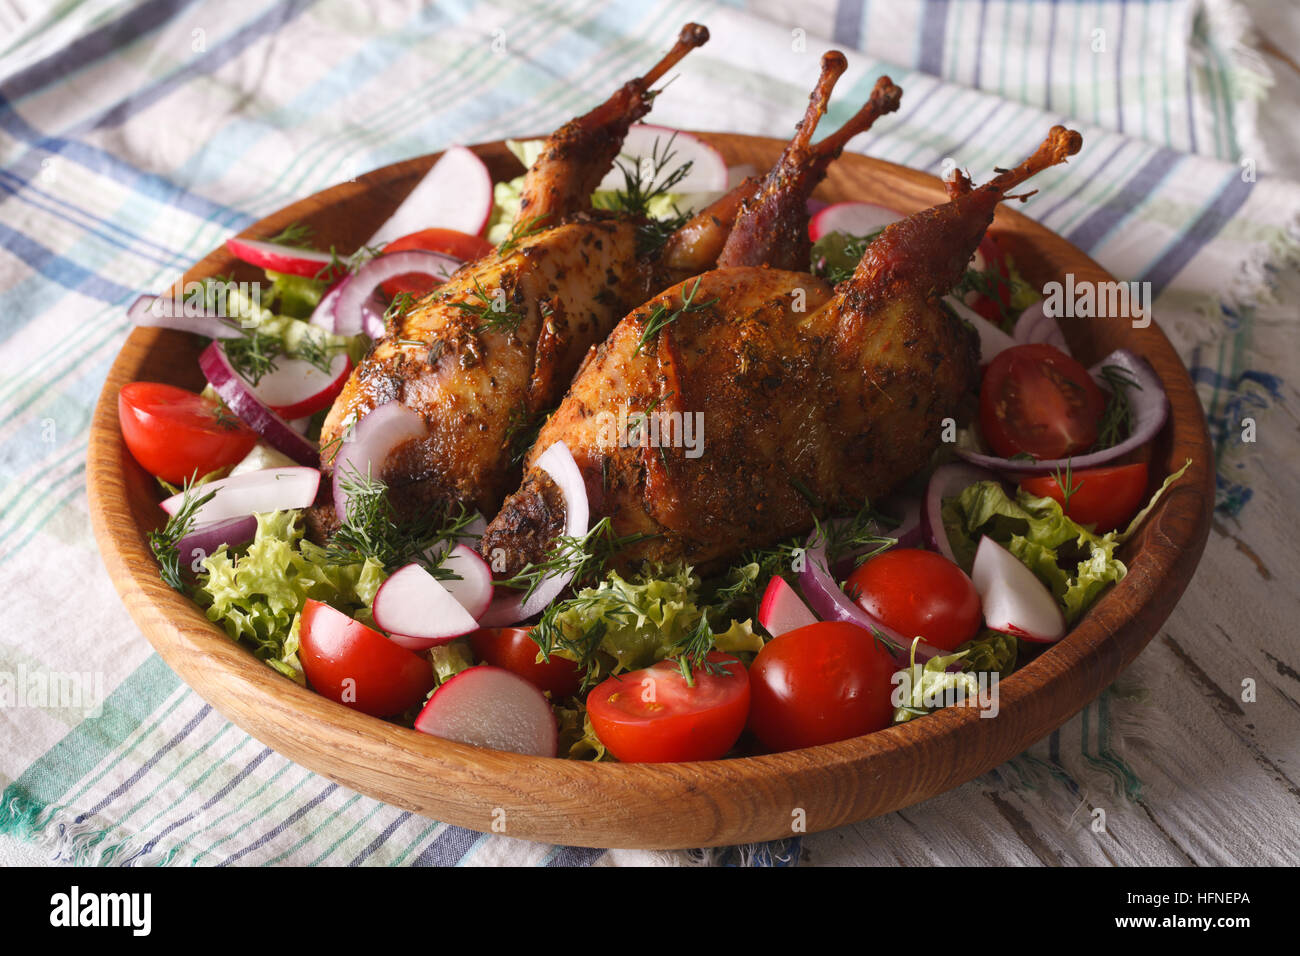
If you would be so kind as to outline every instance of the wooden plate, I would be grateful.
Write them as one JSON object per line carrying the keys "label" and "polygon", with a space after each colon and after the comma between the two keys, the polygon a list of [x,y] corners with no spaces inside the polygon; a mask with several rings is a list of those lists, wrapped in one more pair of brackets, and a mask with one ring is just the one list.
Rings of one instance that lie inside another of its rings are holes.
{"label": "wooden plate", "polygon": [[[787,837],[801,818],[809,833],[899,809],[948,790],[1004,762],[1054,730],[1094,698],[1136,657],[1171,611],[1194,571],[1208,534],[1213,497],[1213,455],[1201,406],[1183,364],[1156,325],[1136,330],[1126,320],[1074,320],[1064,331],[1085,366],[1121,346],[1148,358],[1168,393],[1172,416],[1152,447],[1153,482],[1192,458],[1192,466],[1123,551],[1130,573],[1099,602],[1067,637],[1000,684],[999,716],[982,720],[973,709],[949,709],[868,736],[789,753],[719,761],[663,765],[599,764],[522,756],[443,741],[357,713],[284,679],[225,636],[191,601],[162,584],[144,536],[161,523],[156,484],[125,451],[117,423],[117,391],[131,380],[154,380],[196,389],[204,384],[196,361],[203,342],[191,334],[153,329],[132,330],[107,379],[93,420],[88,455],[88,485],[93,524],[106,566],[131,615],[171,668],[230,720],[281,754],[335,781],[391,804],[459,826],[552,843],[601,847],[675,848],[722,845]],[[300,201],[251,227],[245,235],[267,238],[295,220],[308,223],[322,242],[348,251],[376,229],[436,159],[431,155],[387,167]],[[829,200],[860,199],[910,211],[944,201],[940,182],[929,175],[848,153],[835,164],[817,196]],[[1111,276],[1067,242],[1009,208],[1002,208],[994,228],[1029,280],[1038,285],[1072,272],[1078,282],[1111,280]],[[784,145],[776,140],[728,134],[703,134],[732,162],[767,168]],[[187,281],[220,274],[259,278],[221,248],[211,253],[184,275]],[[475,147],[498,181],[518,174],[520,168],[501,142]]]}

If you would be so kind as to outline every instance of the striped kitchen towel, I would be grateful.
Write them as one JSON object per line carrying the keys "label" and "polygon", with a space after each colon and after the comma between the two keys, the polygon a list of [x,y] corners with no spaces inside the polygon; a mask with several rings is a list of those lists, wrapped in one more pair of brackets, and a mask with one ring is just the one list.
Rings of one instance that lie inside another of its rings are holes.
{"label": "striped kitchen towel", "polygon": [[[1300,185],[1244,170],[1254,66],[1199,2],[1105,3],[1007,3],[952,2],[800,4],[798,24],[766,2],[753,9],[698,0],[590,4],[582,0],[345,3],[341,0],[63,0],[14,23],[11,7],[0,22],[0,298],[0,567],[11,602],[0,644],[0,674],[81,675],[87,701],[20,700],[0,706],[0,830],[38,843],[59,860],[108,864],[368,864],[791,863],[799,856],[796,841],[704,855],[590,851],[542,846],[450,828],[362,797],[289,763],[228,723],[165,668],[127,616],[100,565],[88,522],[83,470],[89,417],[107,370],[128,331],[123,307],[139,292],[160,290],[227,236],[288,203],[365,170],[443,147],[547,130],[594,103],[655,58],[688,19],[708,24],[714,39],[686,60],[654,109],[656,123],[786,136],[803,107],[819,54],[835,39],[851,57],[827,122],[842,122],[883,71],[905,88],[904,106],[851,148],[935,173],[953,161],[980,178],[1029,151],[1056,121],[1081,128],[1086,148],[1068,166],[1045,173],[1023,211],[1065,236],[1121,278],[1151,282],[1157,317],[1201,382],[1227,467],[1221,473],[1223,514],[1248,514],[1250,497],[1274,481],[1256,450],[1240,442],[1236,416],[1246,408],[1263,422],[1294,394],[1281,363],[1294,353],[1282,330],[1253,321],[1300,241]],[[1208,66],[1190,27],[1224,53]],[[1104,58],[1086,46],[1097,29],[1113,44]],[[1086,749],[1054,758],[1087,771]],[[1047,66],[1031,61],[1030,50],[1049,50]],[[1295,430],[1281,438],[1296,461]],[[990,785],[1014,787],[1009,770]]]}

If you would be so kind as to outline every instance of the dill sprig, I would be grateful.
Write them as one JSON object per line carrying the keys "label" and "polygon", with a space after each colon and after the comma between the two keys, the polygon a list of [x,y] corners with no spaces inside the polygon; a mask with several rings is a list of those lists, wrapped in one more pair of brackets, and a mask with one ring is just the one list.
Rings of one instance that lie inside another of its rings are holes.
{"label": "dill sprig", "polygon": [[1071,459],[1067,458],[1063,475],[1059,465],[1053,470],[1053,475],[1062,494],[1062,513],[1068,513],[1070,499],[1083,485],[1082,479],[1076,486],[1072,482],[1072,476]]}
{"label": "dill sprig", "polygon": [[511,409],[509,416],[504,442],[510,453],[510,464],[519,464],[533,445],[541,428],[549,416],[554,412],[554,408],[542,409],[531,414],[522,403]]}
{"label": "dill sprig", "polygon": [[705,310],[718,302],[718,297],[702,302],[695,302],[702,276],[697,276],[688,294],[683,287],[680,308],[671,311],[661,303],[657,304],[645,321],[634,355],[639,354],[643,348],[654,340],[662,330],[685,314]]}
{"label": "dill sprig", "polygon": [[184,592],[185,586],[182,574],[178,544],[186,536],[193,532],[198,509],[212,499],[216,493],[214,489],[201,496],[194,496],[195,487],[188,480],[183,487],[181,504],[175,514],[171,515],[161,529],[149,532],[147,538],[151,550],[159,564],[161,579],[176,591]]}
{"label": "dill sprig", "polygon": [[972,291],[982,295],[993,302],[998,312],[997,324],[1003,331],[1012,332],[1019,314],[1003,300],[1004,291],[1009,302],[1012,290],[1010,280],[995,269],[980,270],[968,269],[951,293],[960,299]]}
{"label": "dill sprig", "polygon": [[832,256],[819,253],[817,249],[813,249],[813,260],[810,271],[833,286],[851,278],[868,246],[883,232],[883,228],[864,235],[846,235],[842,249],[832,262]]}
{"label": "dill sprig", "polygon": [[343,344],[328,344],[321,338],[311,333],[303,336],[295,351],[294,356],[303,360],[324,372],[329,372],[335,355],[344,349]]}
{"label": "dill sprig", "polygon": [[574,586],[592,579],[602,574],[611,558],[632,544],[655,537],[653,534],[639,532],[623,536],[615,535],[609,516],[601,519],[582,536],[560,535],[553,541],[544,558],[537,562],[530,562],[513,577],[494,581],[495,586],[525,591],[525,597],[531,596],[544,579],[559,575],[570,575]]}
{"label": "dill sprig", "polygon": [[481,334],[487,331],[494,331],[512,335],[524,320],[524,313],[517,310],[508,303],[503,290],[498,289],[495,295],[489,296],[476,276],[472,294],[479,302],[458,301],[447,304],[479,319],[480,323],[475,330],[476,334]]}
{"label": "dill sprig", "polygon": [[1110,392],[1098,428],[1098,438],[1094,447],[1097,451],[1109,448],[1123,441],[1133,430],[1135,414],[1127,389],[1131,387],[1141,390],[1142,386],[1127,369],[1117,365],[1104,365],[1099,372]]}
{"label": "dill sprig", "polygon": [[430,509],[411,520],[400,520],[390,500],[387,483],[369,473],[363,474],[354,468],[342,473],[341,484],[349,500],[346,515],[325,550],[325,557],[334,563],[347,564],[373,558],[388,571],[417,560],[437,579],[446,580],[460,577],[440,566],[446,554],[465,534],[465,529],[474,519],[474,514],[459,503],[454,510]]}
{"label": "dill sprig", "polygon": [[503,257],[514,251],[518,244],[524,240],[540,233],[547,228],[545,224],[548,216],[538,216],[525,220],[519,220],[513,223],[509,235],[498,245],[498,254]]}
{"label": "dill sprig", "polygon": [[676,132],[662,145],[657,137],[653,143],[651,155],[640,162],[629,164],[616,159],[616,165],[624,179],[623,188],[615,191],[615,204],[619,209],[632,215],[650,218],[649,205],[657,197],[671,191],[690,171],[694,161],[688,161],[664,173],[678,152],[672,147],[676,137]]}
{"label": "dill sprig", "polygon": [[699,671],[716,676],[730,676],[731,672],[726,669],[727,665],[740,665],[739,659],[716,661],[709,661],[706,656],[714,649],[714,637],[707,614],[702,614],[695,627],[672,645],[675,653],[664,659],[677,665],[683,678],[689,687],[695,687],[695,672]]}
{"label": "dill sprig", "polygon": [[419,298],[408,291],[401,291],[396,294],[383,313],[383,320],[386,331],[391,331],[394,321],[399,317],[405,314]]}
{"label": "dill sprig", "polygon": [[266,334],[254,328],[245,328],[241,337],[225,339],[222,346],[229,362],[238,374],[255,386],[264,375],[276,369],[276,360],[283,352],[283,340],[278,336]]}
{"label": "dill sprig", "polygon": [[293,222],[284,228],[281,232],[265,241],[276,244],[300,248],[312,248],[311,239],[314,231],[311,226],[298,222]]}
{"label": "dill sprig", "polygon": [[662,249],[670,237],[690,220],[692,213],[688,211],[680,211],[674,204],[673,215],[663,218],[648,218],[636,227],[636,246],[638,255],[644,257],[652,254]]}

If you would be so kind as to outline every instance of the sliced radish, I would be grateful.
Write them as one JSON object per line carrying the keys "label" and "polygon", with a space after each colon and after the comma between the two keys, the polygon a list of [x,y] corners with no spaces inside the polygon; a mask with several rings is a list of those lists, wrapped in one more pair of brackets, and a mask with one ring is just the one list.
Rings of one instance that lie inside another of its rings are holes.
{"label": "sliced radish", "polygon": [[817,619],[799,597],[791,586],[780,576],[775,576],[770,581],[764,593],[758,612],[758,621],[774,638],[788,632],[812,624],[817,623]]}
{"label": "sliced radish", "polygon": [[980,360],[982,365],[987,365],[997,354],[1019,343],[1013,338],[956,297],[949,295],[942,300],[961,318],[971,325],[977,333],[980,344]]}
{"label": "sliced radish", "polygon": [[311,278],[332,278],[332,273],[343,269],[340,263],[334,270],[330,269],[331,263],[337,263],[337,257],[330,253],[273,243],[261,240],[238,237],[232,237],[226,241],[227,249],[239,259],[264,269],[287,274]]}
{"label": "sliced radish", "polygon": [[404,250],[378,256],[368,261],[340,284],[333,306],[335,318],[334,333],[342,335],[354,335],[363,331],[374,339],[383,335],[383,307],[377,296],[377,291],[383,282],[401,275],[414,274],[428,275],[440,284],[461,266],[460,261],[444,254],[423,250]]}
{"label": "sliced radish", "polygon": [[1051,643],[1060,639],[1066,632],[1065,618],[1056,599],[1031,570],[1007,550],[985,535],[979,543],[971,575],[971,579],[980,595],[986,624],[989,628],[1039,643]]}
{"label": "sliced radish", "polygon": [[287,420],[308,417],[329,406],[343,388],[352,369],[351,361],[347,353],[339,352],[333,358],[327,371],[303,359],[278,358],[274,369],[264,374],[255,385],[248,383],[255,396],[278,415]]}
{"label": "sliced radish", "polygon": [[689,161],[691,166],[688,172],[671,190],[675,193],[722,193],[728,188],[728,168],[725,160],[719,151],[693,134],[650,124],[638,124],[630,127],[615,164],[600,182],[596,189],[614,191],[625,187],[625,177],[620,165],[630,170],[654,161],[652,157],[670,154],[660,177]]}
{"label": "sliced radish", "polygon": [[237,322],[205,310],[197,314],[190,314],[193,310],[187,309],[177,314],[175,300],[167,296],[141,295],[128,309],[127,315],[134,325],[142,327],[156,327],[191,332],[213,338],[237,338],[243,336],[244,332]]}
{"label": "sliced radish", "polygon": [[365,245],[373,247],[382,246],[398,238],[432,227],[448,228],[473,235],[481,235],[485,229],[493,206],[493,183],[487,167],[471,150],[461,146],[452,146],[445,151],[384,224],[371,237]]}
{"label": "sliced radish", "polygon": [[[564,499],[566,518],[565,535],[579,537],[587,533],[590,509],[585,483],[581,472],[564,442],[557,441],[538,457],[535,466],[546,472],[558,486]],[[547,577],[529,594],[523,591],[495,598],[480,620],[483,627],[497,627],[511,625],[537,614],[561,593],[572,578],[572,571]]]}
{"label": "sliced radish", "polygon": [[958,462],[938,467],[932,474],[927,487],[921,513],[921,524],[925,538],[930,547],[955,563],[957,562],[943,525],[941,510],[944,499],[955,496],[971,485],[988,480],[998,481],[996,475],[984,469]]}
{"label": "sliced radish", "polygon": [[376,593],[373,605],[374,622],[389,634],[392,639],[408,649],[418,651],[449,642],[476,629],[477,621],[442,583],[420,564],[412,563],[401,568],[387,578]]}
{"label": "sliced radish", "polygon": [[395,449],[407,442],[427,435],[427,428],[422,416],[398,402],[390,402],[374,409],[360,419],[348,432],[333,461],[333,501],[339,521],[345,521],[348,513],[349,494],[346,488],[349,479],[382,478],[386,462]]}
{"label": "sliced radish", "polygon": [[901,213],[876,204],[861,202],[842,202],[826,206],[811,219],[809,225],[810,238],[815,241],[831,233],[839,233],[856,236],[868,235],[904,218]]}
{"label": "sliced radish", "polygon": [[319,449],[256,396],[252,387],[231,365],[221,344],[214,340],[200,355],[199,364],[207,380],[226,403],[233,413],[257,432],[267,444],[301,464],[315,467],[319,467]]}
{"label": "sliced radish", "polygon": [[477,552],[463,544],[457,544],[443,560],[441,567],[453,573],[456,577],[442,581],[442,585],[475,620],[482,617],[490,604],[493,592],[492,576],[489,566]]}
{"label": "sliced radish", "polygon": [[558,729],[553,711],[543,693],[527,680],[505,669],[488,665],[480,665],[461,672],[448,681],[434,693],[415,721],[414,728],[420,732],[471,745],[535,756],[555,757],[557,752]]}
{"label": "sliced radish", "polygon": [[314,468],[295,466],[250,472],[205,483],[197,488],[174,495],[161,502],[161,506],[170,516],[178,513],[188,495],[196,499],[215,491],[214,497],[194,510],[194,523],[197,528],[234,518],[240,518],[255,514],[306,508],[314,502],[321,474]]}

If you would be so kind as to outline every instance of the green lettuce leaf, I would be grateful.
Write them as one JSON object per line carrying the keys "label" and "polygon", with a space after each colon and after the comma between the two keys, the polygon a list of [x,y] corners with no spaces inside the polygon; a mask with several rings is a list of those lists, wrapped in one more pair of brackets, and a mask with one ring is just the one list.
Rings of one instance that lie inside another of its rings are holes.
{"label": "green lettuce leaf", "polygon": [[933,657],[922,666],[915,663],[916,640],[912,646],[909,666],[894,674],[894,723],[906,722],[944,706],[941,702],[951,692],[961,699],[977,699],[979,695],[979,683],[974,673],[967,671],[947,671],[948,667],[966,657],[967,651],[959,651],[951,655]]}
{"label": "green lettuce leaf", "polygon": [[301,667],[297,659],[297,619],[307,598],[325,602],[365,623],[371,622],[370,607],[385,576],[382,566],[371,560],[349,564],[333,564],[325,560],[322,548],[302,539],[297,510],[258,515],[256,536],[243,554],[234,554],[224,545],[201,561],[202,571],[194,597],[210,620],[221,625],[231,638],[250,647],[256,656],[301,683]]}

